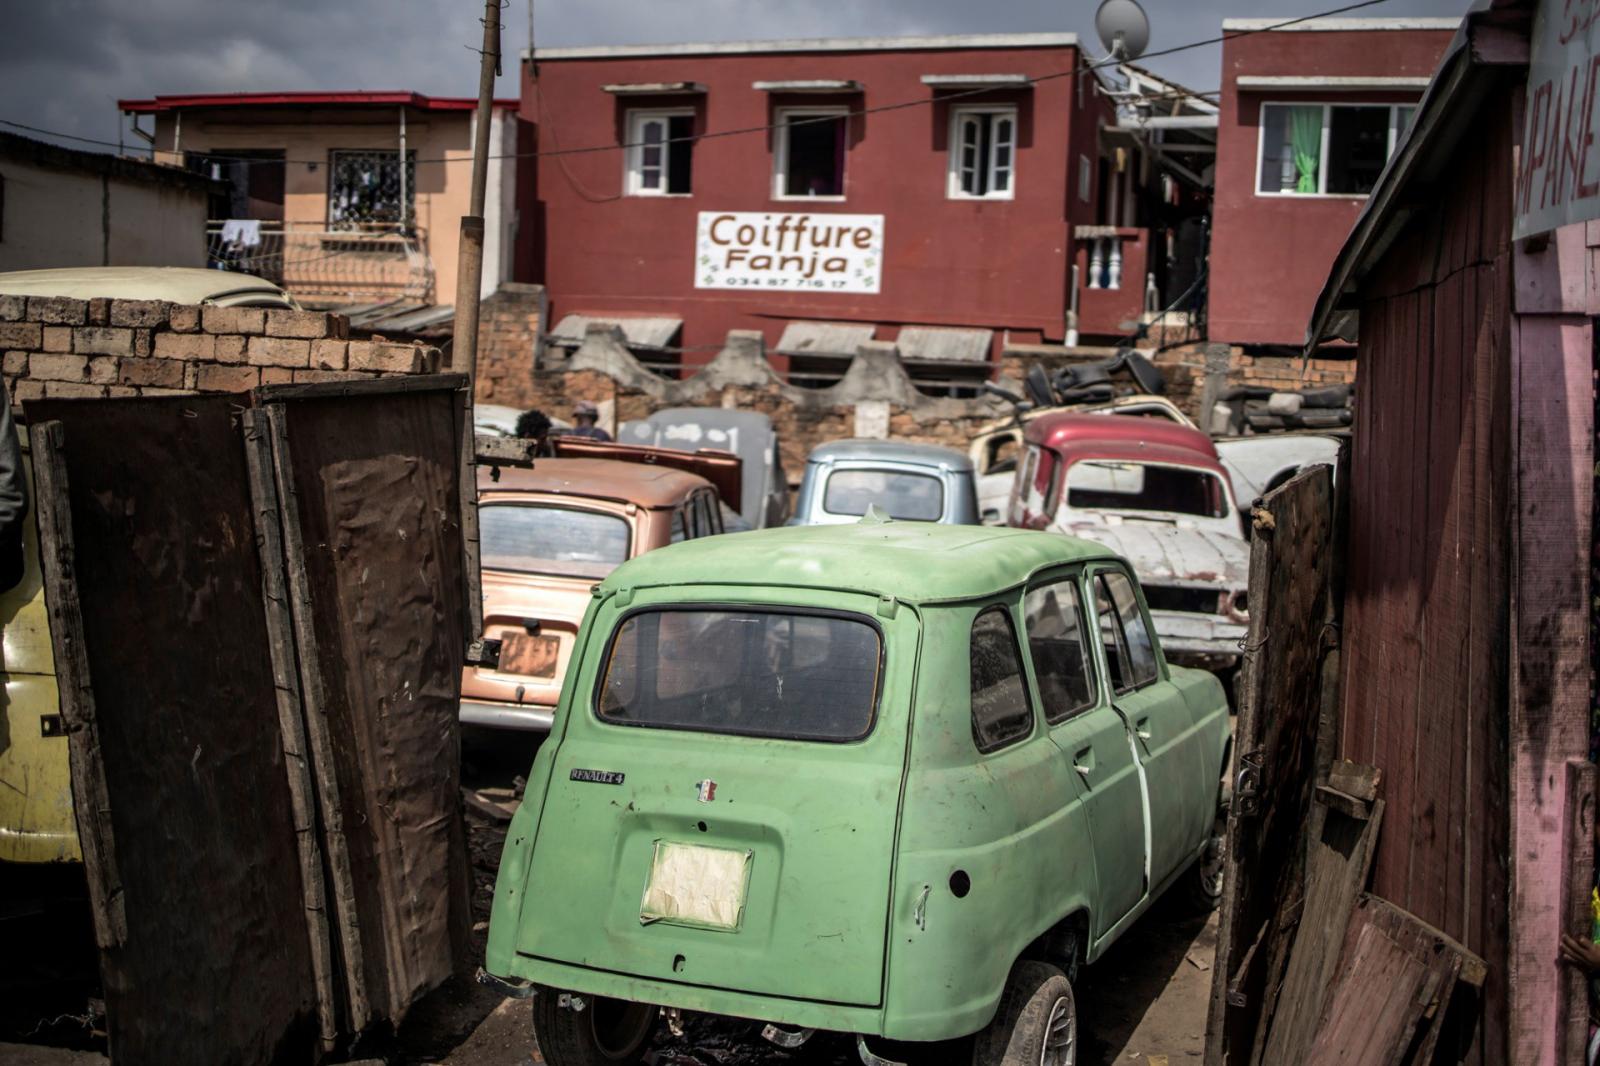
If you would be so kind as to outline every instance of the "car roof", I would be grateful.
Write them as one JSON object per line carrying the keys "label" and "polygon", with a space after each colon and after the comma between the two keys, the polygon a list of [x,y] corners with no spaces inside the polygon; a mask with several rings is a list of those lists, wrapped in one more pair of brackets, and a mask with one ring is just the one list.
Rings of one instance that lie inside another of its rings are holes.
{"label": "car roof", "polygon": [[83,299],[101,298],[169,301],[182,304],[256,305],[289,308],[296,306],[281,287],[258,276],[221,270],[169,267],[87,267],[34,270],[0,273],[0,293]]}
{"label": "car roof", "polygon": [[967,455],[954,449],[935,445],[873,439],[848,439],[830,442],[814,448],[808,457],[808,462],[855,461],[888,461],[946,468],[958,472],[972,469],[972,463]]}
{"label": "car roof", "polygon": [[[479,466],[478,484],[481,495],[501,491],[549,493],[635,503],[651,509],[675,506],[696,489],[712,487],[710,482],[697,475],[662,466],[613,460],[573,458],[569,459],[537,459],[533,469]],[[491,476],[491,469],[499,469],[498,481]]]}
{"label": "car roof", "polygon": [[1158,458],[1180,461],[1202,459],[1209,465],[1217,462],[1217,451],[1210,438],[1198,430],[1163,419],[1107,414],[1062,413],[1042,416],[1027,425],[1025,439],[1063,453],[1086,446],[1099,457]]}
{"label": "car roof", "polygon": [[841,525],[787,527],[698,539],[656,550],[623,564],[602,582],[602,590],[695,584],[819,588],[894,597],[905,602],[924,603],[973,600],[1014,588],[1042,569],[1066,563],[1112,557],[1105,546],[1057,534],[999,527],[867,520]]}

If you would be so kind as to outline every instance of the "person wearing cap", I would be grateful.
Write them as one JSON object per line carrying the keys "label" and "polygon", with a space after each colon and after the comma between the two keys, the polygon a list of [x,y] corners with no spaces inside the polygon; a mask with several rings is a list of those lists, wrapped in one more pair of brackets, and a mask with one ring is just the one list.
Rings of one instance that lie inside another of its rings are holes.
{"label": "person wearing cap", "polygon": [[573,419],[576,425],[571,429],[566,431],[563,435],[584,438],[605,442],[613,440],[608,432],[597,425],[599,413],[595,404],[589,401],[580,401],[573,407]]}

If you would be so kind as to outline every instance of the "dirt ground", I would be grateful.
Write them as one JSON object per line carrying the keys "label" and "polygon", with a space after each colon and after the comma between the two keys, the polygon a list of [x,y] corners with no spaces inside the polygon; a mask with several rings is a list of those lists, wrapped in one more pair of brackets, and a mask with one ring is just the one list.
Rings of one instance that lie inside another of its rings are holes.
{"label": "dirt ground", "polygon": [[[1216,938],[1216,918],[1187,914],[1164,901],[1156,905],[1095,965],[1085,968],[1079,979],[1081,1062],[1088,1066],[1168,1066],[1201,1060]],[[525,1066],[542,1061],[535,1052],[529,1002],[505,999],[465,978],[456,978],[415,1005],[399,1032],[368,1037],[346,1052],[350,1060],[399,1066]],[[481,739],[467,745],[463,781],[477,797],[466,805],[474,879],[474,965],[483,957],[489,906],[508,813],[515,808],[518,779],[531,762],[533,747],[497,739],[485,746]],[[761,1041],[753,1026],[708,1018],[687,1018],[681,1037],[662,1028],[646,1061],[655,1066],[756,1066],[799,1062],[811,1066],[850,1066],[858,1062],[853,1043],[820,1035],[798,1052],[783,1052]],[[83,1014],[82,989],[51,1007],[52,1022],[36,1037],[0,1028],[0,1063],[4,1066],[104,1066],[103,1019]],[[38,1043],[4,1043],[21,1037]]]}

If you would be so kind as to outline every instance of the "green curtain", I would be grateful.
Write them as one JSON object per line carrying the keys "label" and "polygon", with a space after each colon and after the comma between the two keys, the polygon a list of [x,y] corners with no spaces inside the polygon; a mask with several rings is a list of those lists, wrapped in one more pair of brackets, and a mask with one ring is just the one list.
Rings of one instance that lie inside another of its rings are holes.
{"label": "green curtain", "polygon": [[1298,177],[1295,189],[1297,193],[1318,193],[1318,179],[1322,137],[1323,111],[1321,107],[1296,106],[1290,109],[1289,124],[1290,147]]}

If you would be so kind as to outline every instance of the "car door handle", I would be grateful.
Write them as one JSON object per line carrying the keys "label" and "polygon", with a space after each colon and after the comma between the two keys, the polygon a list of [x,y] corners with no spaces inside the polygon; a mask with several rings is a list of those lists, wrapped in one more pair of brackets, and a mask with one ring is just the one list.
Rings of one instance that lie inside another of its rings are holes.
{"label": "car door handle", "polygon": [[1086,781],[1094,768],[1095,762],[1094,751],[1092,747],[1087,747],[1075,753],[1073,760],[1073,767]]}
{"label": "car door handle", "polygon": [[1150,720],[1148,716],[1138,720],[1135,725],[1135,732],[1139,739],[1148,742],[1152,736],[1149,726]]}

